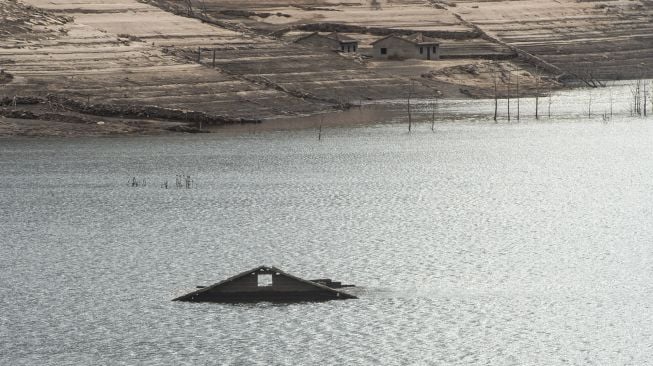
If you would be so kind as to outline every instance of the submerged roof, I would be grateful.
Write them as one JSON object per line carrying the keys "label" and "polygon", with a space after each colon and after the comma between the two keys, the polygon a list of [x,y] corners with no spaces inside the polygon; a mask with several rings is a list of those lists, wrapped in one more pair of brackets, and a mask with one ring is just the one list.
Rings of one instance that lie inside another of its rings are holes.
{"label": "submerged roof", "polygon": [[392,34],[385,37],[379,39],[371,43],[373,45],[384,40],[391,38],[397,38],[404,41],[411,43],[415,45],[439,45],[439,41],[436,39],[431,37],[425,36],[420,32],[419,32],[408,35],[404,35]]}
{"label": "submerged roof", "polygon": [[[173,301],[241,302],[260,301],[320,301],[336,299],[355,299],[356,297],[343,291],[339,291],[322,284],[303,279],[285,272],[275,267],[259,266],[236,275],[214,284],[189,293],[174,299]],[[260,274],[272,276],[269,286],[253,285],[252,275]],[[277,278],[276,282],[272,278]]]}

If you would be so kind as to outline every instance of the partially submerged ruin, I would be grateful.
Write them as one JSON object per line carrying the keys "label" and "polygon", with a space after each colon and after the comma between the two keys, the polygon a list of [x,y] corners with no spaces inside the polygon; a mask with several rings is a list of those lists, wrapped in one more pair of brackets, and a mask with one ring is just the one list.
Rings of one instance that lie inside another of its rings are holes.
{"label": "partially submerged ruin", "polygon": [[240,302],[257,302],[261,301],[278,302],[322,301],[335,300],[356,299],[357,297],[343,291],[336,290],[335,288],[346,287],[351,287],[351,285],[343,285],[339,282],[335,282],[328,279],[323,279],[311,281],[302,279],[287,273],[275,267],[259,266],[212,285],[200,289],[174,299],[173,301],[231,303]]}

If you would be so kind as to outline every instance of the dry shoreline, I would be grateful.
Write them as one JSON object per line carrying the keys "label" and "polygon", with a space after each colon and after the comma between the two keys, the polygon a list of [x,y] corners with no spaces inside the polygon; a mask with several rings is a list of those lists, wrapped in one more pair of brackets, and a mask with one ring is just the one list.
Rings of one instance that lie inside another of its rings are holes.
{"label": "dry shoreline", "polygon": [[[265,2],[206,0],[210,6],[200,13],[168,0],[123,0],[118,4],[108,4],[101,0],[88,0],[83,3],[64,0],[54,3],[47,0],[6,0],[0,4],[0,12],[6,19],[0,26],[0,48],[0,111],[0,136],[129,136],[180,133],[311,128],[320,124],[331,125],[371,124],[385,121],[384,114],[356,106],[406,98],[471,100],[483,98],[543,95],[567,87],[559,82],[560,73],[548,73],[511,49],[529,31],[519,22],[495,22],[494,18],[509,10],[501,1],[478,4],[464,1],[416,3],[401,0],[371,10],[365,2],[337,3],[318,1],[320,6],[295,6],[290,3],[274,11]],[[396,32],[407,34],[418,30],[443,37],[443,51],[448,56],[436,61],[417,60],[383,61],[369,57],[370,43],[381,34]],[[309,30],[354,32],[363,49],[359,56],[343,55],[293,44],[294,36]],[[522,0],[512,17],[531,16],[534,31],[547,25],[537,14],[558,14],[545,0],[534,14],[528,0]],[[571,61],[545,41],[526,45],[530,53],[556,65],[565,65]],[[594,15],[605,11],[590,4],[564,1],[564,7],[572,19],[579,14]],[[626,17],[648,9],[647,3],[636,9],[630,3],[619,0],[610,8],[621,9]],[[564,25],[591,35],[595,25],[583,22]],[[584,42],[574,41],[559,50],[585,52]],[[603,61],[606,76],[613,68],[612,53]],[[12,102],[14,96],[37,100],[32,103]],[[639,47],[638,38],[633,36],[628,49]],[[596,27],[602,29],[609,25],[610,16]],[[648,55],[643,48],[635,60]]]}

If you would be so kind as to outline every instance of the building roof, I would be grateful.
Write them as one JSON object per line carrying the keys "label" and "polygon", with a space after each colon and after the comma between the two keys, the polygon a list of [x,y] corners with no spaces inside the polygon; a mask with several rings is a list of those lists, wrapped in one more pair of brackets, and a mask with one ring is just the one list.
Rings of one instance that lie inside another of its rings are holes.
{"label": "building roof", "polygon": [[[202,301],[225,302],[237,301],[242,299],[237,298],[238,295],[232,291],[221,293],[221,288],[230,284],[251,274],[273,274],[277,276],[281,276],[301,284],[315,289],[310,291],[314,294],[306,293],[307,298],[299,300],[312,300],[315,293],[321,293],[320,300],[329,299],[356,299],[357,297],[342,291],[339,291],[320,283],[305,280],[285,272],[275,267],[260,266],[255,268],[248,270],[214,284],[189,293],[174,299],[173,301]],[[275,292],[273,284],[271,291],[266,288],[265,291],[261,291],[261,295],[268,295]],[[255,297],[248,296],[247,301],[257,300]],[[269,296],[258,299],[259,300],[267,300]],[[216,293],[221,295],[216,299]],[[251,293],[256,294],[256,292]]]}
{"label": "building roof", "polygon": [[396,38],[413,44],[418,46],[423,45],[439,45],[439,41],[437,39],[425,36],[421,32],[417,32],[409,35],[402,35],[392,34],[385,37],[379,39],[371,43],[373,45],[386,39],[392,38]]}
{"label": "building roof", "polygon": [[350,43],[359,42],[355,39],[341,34],[337,32],[333,32],[331,33],[326,35],[325,37],[336,40],[342,43]]}
{"label": "building roof", "polygon": [[318,34],[320,33],[318,32],[313,32],[311,33],[303,36],[294,41],[296,43],[302,40],[315,36],[326,38],[328,39],[337,41],[341,43],[355,43],[359,42],[357,40],[347,36],[341,34],[337,32],[333,32],[329,34],[325,35]]}

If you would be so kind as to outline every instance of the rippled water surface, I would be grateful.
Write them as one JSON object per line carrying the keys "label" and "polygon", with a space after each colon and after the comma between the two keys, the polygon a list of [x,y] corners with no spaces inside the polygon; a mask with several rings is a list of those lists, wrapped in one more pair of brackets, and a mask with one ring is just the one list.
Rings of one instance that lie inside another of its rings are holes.
{"label": "rippled water surface", "polygon": [[[344,364],[648,365],[653,351],[653,129],[651,120],[623,118],[605,123],[595,119],[492,124],[485,121],[440,122],[432,133],[429,124],[418,124],[410,135],[401,124],[327,130],[319,143],[314,130],[249,134],[100,139],[0,139],[0,285],[0,365],[76,364],[188,364],[277,365]],[[176,296],[261,264],[274,265],[301,277],[328,277],[357,285],[358,300],[288,305],[225,305],[170,302]],[[189,173],[197,186],[191,189],[162,189],[161,183]],[[130,177],[147,180],[147,187],[128,187]]]}

